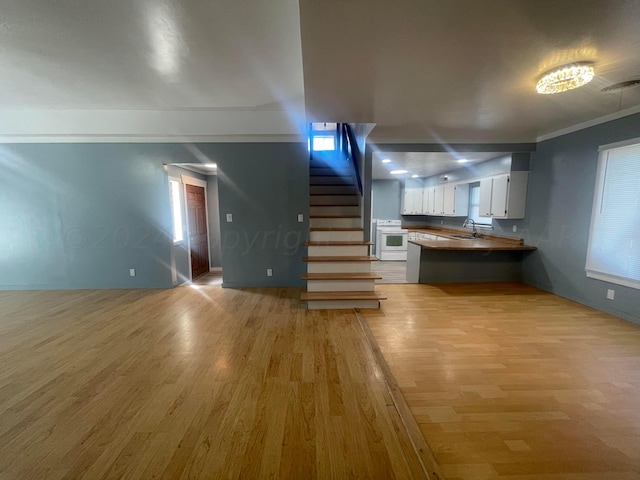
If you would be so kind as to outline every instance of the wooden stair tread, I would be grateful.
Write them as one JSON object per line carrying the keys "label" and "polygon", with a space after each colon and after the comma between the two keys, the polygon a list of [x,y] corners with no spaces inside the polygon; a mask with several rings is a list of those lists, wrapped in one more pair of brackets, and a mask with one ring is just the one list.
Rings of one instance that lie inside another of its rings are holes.
{"label": "wooden stair tread", "polygon": [[371,272],[364,272],[348,273],[343,272],[339,273],[306,273],[302,275],[302,280],[375,280],[382,279],[382,276]]}
{"label": "wooden stair tread", "polygon": [[360,291],[354,292],[301,292],[301,300],[306,301],[316,301],[339,300],[385,300],[387,297],[383,294],[379,292],[371,291],[364,292]]}
{"label": "wooden stair tread", "polygon": [[379,261],[375,256],[310,256],[303,257],[303,262],[368,262]]}
{"label": "wooden stair tread", "polygon": [[312,227],[311,226],[310,231],[334,231],[338,232],[353,231],[364,231],[363,228],[355,227]]}
{"label": "wooden stair tread", "polygon": [[365,241],[306,241],[304,245],[307,246],[368,246],[373,245],[373,242]]}

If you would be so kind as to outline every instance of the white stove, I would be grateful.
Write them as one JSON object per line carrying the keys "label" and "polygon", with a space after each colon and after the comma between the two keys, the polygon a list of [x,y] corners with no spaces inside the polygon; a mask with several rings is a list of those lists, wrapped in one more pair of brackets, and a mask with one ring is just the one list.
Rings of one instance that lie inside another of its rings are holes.
{"label": "white stove", "polygon": [[408,230],[401,228],[401,220],[379,220],[377,222],[376,256],[379,260],[383,260],[407,261],[407,240]]}

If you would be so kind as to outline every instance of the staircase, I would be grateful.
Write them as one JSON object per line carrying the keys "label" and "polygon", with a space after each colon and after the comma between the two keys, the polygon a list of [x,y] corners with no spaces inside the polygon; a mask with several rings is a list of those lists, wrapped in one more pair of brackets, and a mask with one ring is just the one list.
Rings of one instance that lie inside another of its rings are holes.
{"label": "staircase", "polygon": [[309,240],[306,244],[308,248],[308,256],[303,258],[307,265],[307,272],[302,278],[307,281],[307,291],[302,293],[301,300],[306,301],[309,309],[376,308],[380,308],[380,300],[387,298],[375,290],[375,280],[382,278],[371,272],[371,263],[378,260],[369,254],[371,242],[364,242],[359,188],[353,165],[340,151],[332,154],[314,155],[310,163],[310,231]]}

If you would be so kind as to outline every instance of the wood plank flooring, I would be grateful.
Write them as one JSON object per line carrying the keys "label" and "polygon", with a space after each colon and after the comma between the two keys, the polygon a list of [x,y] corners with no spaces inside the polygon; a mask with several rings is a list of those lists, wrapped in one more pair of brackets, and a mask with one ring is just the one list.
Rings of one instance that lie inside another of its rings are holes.
{"label": "wood plank flooring", "polygon": [[623,480],[640,478],[640,327],[581,305],[521,284],[409,285],[386,285],[387,300],[380,311],[361,311],[382,352],[444,477],[449,480],[499,479],[504,480]]}
{"label": "wood plank flooring", "polygon": [[383,277],[375,282],[377,284],[390,284],[392,283],[403,284],[407,283],[406,278],[406,261],[378,261],[371,264],[371,271]]}
{"label": "wood plank flooring", "polygon": [[270,478],[293,479],[358,478],[403,479],[426,478],[391,399],[383,377],[356,317],[351,311],[306,311],[298,299],[301,289],[225,289],[206,284],[151,291],[0,292],[0,480],[11,479],[251,479]]}

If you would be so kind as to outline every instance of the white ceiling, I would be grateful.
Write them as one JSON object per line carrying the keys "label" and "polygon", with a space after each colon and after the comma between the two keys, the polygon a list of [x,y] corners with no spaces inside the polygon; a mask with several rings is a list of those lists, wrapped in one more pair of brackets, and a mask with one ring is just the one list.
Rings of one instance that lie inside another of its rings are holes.
{"label": "white ceiling", "polygon": [[[79,1],[75,0],[0,0],[0,135],[20,135],[21,128],[30,135],[106,134],[208,136],[260,135],[262,139],[295,132],[296,126],[311,120],[377,124],[370,138],[377,142],[532,142],[540,135],[640,105],[640,88],[607,95],[599,92],[604,86],[640,76],[640,0],[212,0],[206,1],[146,0]],[[595,61],[597,78],[584,88],[554,96],[539,96],[533,91],[539,75],[552,67],[576,60]],[[31,114],[50,110],[66,112],[63,129],[55,114]]]}
{"label": "white ceiling", "polygon": [[[541,135],[640,104],[640,88],[624,91],[623,95],[599,93],[605,86],[640,75],[640,0],[360,0],[334,1],[300,0],[302,43],[307,115],[318,119],[377,123],[371,139],[380,142],[531,142]],[[595,62],[597,77],[585,88],[546,97],[535,93],[535,85],[541,74],[554,67],[578,60]]]}
{"label": "white ceiling", "polygon": [[[424,152],[373,152],[372,179],[405,179],[415,175],[421,178],[434,176],[505,155],[505,153],[494,152],[470,153]],[[389,172],[393,170],[407,170],[408,174],[394,175]],[[385,159],[392,162],[383,163]]]}

